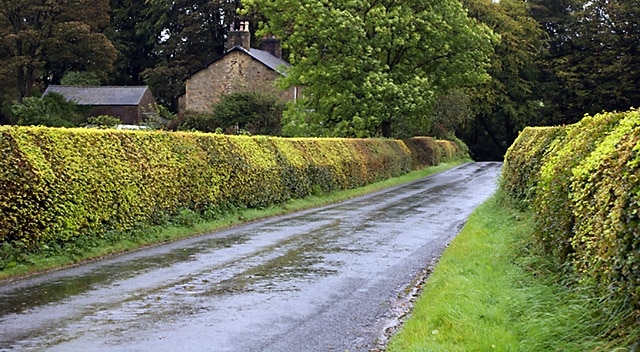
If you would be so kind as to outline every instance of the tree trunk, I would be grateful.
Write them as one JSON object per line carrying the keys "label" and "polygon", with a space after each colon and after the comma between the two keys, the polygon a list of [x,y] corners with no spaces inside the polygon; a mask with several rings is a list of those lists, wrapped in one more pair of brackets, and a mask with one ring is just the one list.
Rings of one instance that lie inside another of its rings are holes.
{"label": "tree trunk", "polygon": [[392,128],[391,130],[391,125],[390,121],[385,121],[387,120],[381,122],[381,132],[383,137],[386,138],[390,138],[391,136]]}

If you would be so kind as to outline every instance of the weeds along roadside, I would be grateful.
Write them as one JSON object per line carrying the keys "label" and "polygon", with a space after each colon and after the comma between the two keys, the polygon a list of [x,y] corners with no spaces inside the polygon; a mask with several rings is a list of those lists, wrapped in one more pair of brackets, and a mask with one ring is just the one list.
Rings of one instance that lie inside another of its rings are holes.
{"label": "weeds along roadside", "polygon": [[588,287],[573,284],[576,278],[551,270],[553,265],[531,245],[532,215],[518,211],[500,192],[475,210],[462,231],[445,251],[414,307],[411,315],[402,328],[390,341],[387,351],[574,351],[637,351],[640,331],[629,327],[634,315],[623,302],[608,302],[613,304],[603,304],[602,299],[594,296]]}

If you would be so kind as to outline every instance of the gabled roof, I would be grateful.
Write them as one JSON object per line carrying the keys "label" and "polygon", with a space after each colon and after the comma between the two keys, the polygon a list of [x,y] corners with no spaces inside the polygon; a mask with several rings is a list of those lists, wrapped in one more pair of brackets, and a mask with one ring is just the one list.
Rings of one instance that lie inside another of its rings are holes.
{"label": "gabled roof", "polygon": [[261,50],[252,48],[248,50],[240,46],[236,46],[227,51],[228,53],[234,50],[240,50],[244,52],[253,58],[262,63],[273,70],[279,72],[283,67],[289,67],[290,65],[289,63],[277,57],[266,51]]}
{"label": "gabled roof", "polygon": [[139,105],[144,95],[148,90],[148,86],[73,86],[49,85],[42,96],[52,92],[63,95],[67,100],[75,102],[80,105],[91,105],[95,106],[106,105],[132,106]]}
{"label": "gabled roof", "polygon": [[193,76],[196,73],[206,68],[212,64],[218,61],[230,53],[236,51],[240,51],[248,55],[259,62],[282,75],[287,75],[283,69],[291,66],[289,63],[282,59],[277,57],[266,51],[253,48],[248,50],[239,45],[233,47],[229,49],[222,55],[207,63],[201,68],[191,74],[189,77]]}

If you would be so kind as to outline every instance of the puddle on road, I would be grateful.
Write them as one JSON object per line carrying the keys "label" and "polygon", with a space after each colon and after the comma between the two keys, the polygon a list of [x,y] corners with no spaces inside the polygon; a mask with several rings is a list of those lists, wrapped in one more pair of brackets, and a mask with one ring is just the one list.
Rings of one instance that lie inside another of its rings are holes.
{"label": "puddle on road", "polygon": [[295,281],[304,279],[313,280],[314,278],[326,276],[336,272],[336,270],[320,266],[324,258],[320,253],[324,250],[321,248],[315,247],[310,245],[297,248],[289,251],[285,254],[269,260],[262,264],[257,266],[253,266],[241,273],[229,279],[217,283],[210,288],[205,294],[210,295],[215,295],[232,294],[242,292],[264,292],[296,290]]}
{"label": "puddle on road", "polygon": [[131,278],[149,269],[168,267],[177,263],[195,260],[197,254],[209,251],[231,247],[236,244],[246,242],[249,237],[245,235],[235,235],[222,238],[216,238],[198,242],[186,248],[179,248],[163,254],[152,256],[101,266],[96,269],[78,276],[67,276],[54,281],[12,290],[5,293],[0,293],[0,316],[13,313],[19,313],[25,310],[50,303],[57,302],[71,296],[81,294],[90,290],[98,285],[107,285],[119,280]]}
{"label": "puddle on road", "polygon": [[337,243],[340,236],[340,221],[335,221],[309,233],[299,235],[277,243],[262,250],[261,255],[268,256],[263,261],[249,266],[243,271],[209,286],[204,295],[223,295],[248,292],[255,292],[294,291],[299,289],[295,285],[302,281],[307,282],[336,273],[341,263],[328,261],[326,258],[327,254],[337,252],[342,250]]}

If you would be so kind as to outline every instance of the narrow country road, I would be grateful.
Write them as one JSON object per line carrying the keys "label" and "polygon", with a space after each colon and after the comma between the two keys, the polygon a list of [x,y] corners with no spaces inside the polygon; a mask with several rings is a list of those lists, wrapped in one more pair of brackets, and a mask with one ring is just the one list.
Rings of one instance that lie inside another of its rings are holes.
{"label": "narrow country road", "polygon": [[407,291],[426,268],[432,265],[449,242],[458,232],[472,210],[495,192],[502,163],[469,163],[415,182],[337,204],[248,224],[206,235],[22,280],[0,283],[0,351],[340,351],[369,351],[375,348],[406,304]]}

